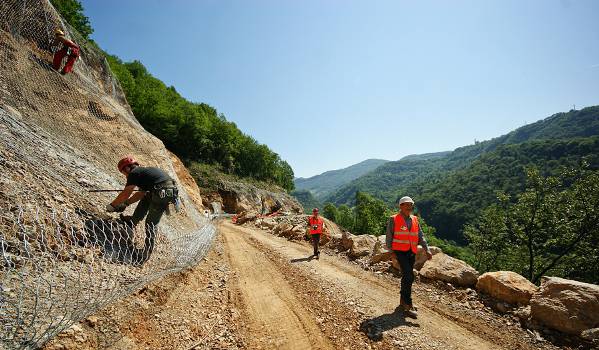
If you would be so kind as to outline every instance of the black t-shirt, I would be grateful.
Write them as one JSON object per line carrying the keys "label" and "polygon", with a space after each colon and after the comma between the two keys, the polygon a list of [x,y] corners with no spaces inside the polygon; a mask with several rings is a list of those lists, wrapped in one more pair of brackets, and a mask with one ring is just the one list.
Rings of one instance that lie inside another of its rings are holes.
{"label": "black t-shirt", "polygon": [[127,182],[126,186],[134,185],[138,187],[144,191],[149,191],[153,189],[155,185],[161,183],[165,181],[171,180],[170,176],[162,170],[158,168],[152,167],[142,167],[138,166],[133,169],[127,176]]}

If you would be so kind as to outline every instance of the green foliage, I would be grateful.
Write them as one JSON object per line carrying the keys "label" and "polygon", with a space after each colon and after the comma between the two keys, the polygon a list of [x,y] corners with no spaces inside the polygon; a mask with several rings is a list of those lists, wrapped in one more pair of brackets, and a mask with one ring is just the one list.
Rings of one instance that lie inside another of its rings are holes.
{"label": "green foliage", "polygon": [[322,211],[322,215],[326,218],[334,222],[337,222],[339,216],[339,212],[337,208],[331,203],[326,203]]}
{"label": "green foliage", "polygon": [[89,22],[89,18],[83,14],[83,7],[78,0],[49,0],[54,7],[67,22],[75,29],[87,40],[89,40],[89,36],[94,32]]}
{"label": "green foliage", "polygon": [[476,265],[483,271],[502,269],[514,270],[529,278],[533,283],[538,283],[541,277],[550,274],[599,284],[599,251],[596,247],[599,240],[599,171],[592,171],[587,168],[565,169],[554,176],[543,177],[537,168],[528,168],[527,173],[527,182],[525,190],[512,201],[508,195],[499,195],[499,203],[486,209],[481,217],[472,224],[467,226],[465,231],[475,255]]}
{"label": "green foliage", "polygon": [[302,205],[306,214],[311,214],[313,208],[321,208],[321,203],[314,197],[310,191],[304,190],[296,190],[291,192],[291,195],[295,197]]}
{"label": "green foliage", "polygon": [[467,167],[446,174],[442,177],[434,178],[407,189],[408,193],[415,193],[419,207],[430,224],[442,230],[443,237],[463,243],[462,229],[463,225],[473,220],[481,214],[482,210],[495,202],[497,190],[514,196],[524,191],[526,180],[526,167],[536,166],[543,175],[555,175],[564,167],[576,167],[585,159],[593,169],[599,168],[599,136],[585,138],[578,138],[563,140],[541,140],[511,145],[502,145],[492,152],[485,153]]}
{"label": "green foliage", "polygon": [[338,207],[337,219],[336,223],[347,231],[354,232],[354,228],[356,219],[354,211],[347,205],[342,205]]}
{"label": "green foliage", "polygon": [[287,190],[294,189],[292,168],[265,145],[259,143],[251,137],[242,133],[234,123],[228,121],[212,107],[203,103],[192,103],[181,96],[174,87],[168,87],[160,80],[152,76],[139,61],[125,63],[113,55],[106,57],[112,70],[119,80],[134,114],[144,128],[163,141],[167,148],[187,162],[198,162],[215,165],[223,172],[243,177],[276,184]]}
{"label": "green foliage", "polygon": [[274,192],[280,192],[284,190],[277,185],[270,182],[265,182],[249,178],[243,178],[237,175],[224,173],[220,165],[214,165],[196,162],[192,162],[185,165],[194,179],[202,191],[211,192],[217,192],[221,189],[223,189],[223,183],[243,183],[251,185],[258,188]]}
{"label": "green foliage", "polygon": [[[406,193],[413,193],[407,189],[420,191],[425,184],[433,180],[441,182],[446,175],[454,171],[466,168],[484,154],[493,152],[503,145],[513,145],[531,141],[545,140],[550,142],[559,140],[563,141],[575,138],[584,138],[599,135],[599,106],[592,106],[582,110],[556,114],[548,118],[517,129],[505,135],[490,140],[459,148],[451,152],[442,152],[433,154],[416,156],[409,156],[400,160],[386,163],[369,173],[352,181],[327,197],[326,200],[338,205],[343,203],[353,205],[356,192],[366,192],[390,204]],[[562,155],[568,154],[568,149],[560,149],[556,147],[557,154],[551,155],[553,163],[559,163]],[[549,150],[542,152],[548,154]]]}
{"label": "green foliage", "polygon": [[578,111],[557,114],[541,121],[525,126],[503,136],[457,149],[447,154],[442,153],[418,157],[410,156],[399,161],[386,163],[367,175],[359,178],[332,194],[327,200],[335,204],[346,203],[353,205],[356,191],[364,191],[391,204],[404,194],[411,194],[429,223],[439,229],[438,236],[462,244],[466,243],[463,233],[463,226],[478,217],[484,209],[495,201],[495,191],[502,191],[513,196],[523,191],[526,177],[524,169],[528,166],[538,166],[544,176],[554,174],[563,167],[577,166],[585,158],[593,169],[599,169],[599,105]]}
{"label": "green foliage", "polygon": [[370,194],[359,192],[356,195],[355,219],[354,232],[357,234],[372,234],[377,236],[385,233],[386,228],[389,218],[393,213],[382,200],[375,199]]}

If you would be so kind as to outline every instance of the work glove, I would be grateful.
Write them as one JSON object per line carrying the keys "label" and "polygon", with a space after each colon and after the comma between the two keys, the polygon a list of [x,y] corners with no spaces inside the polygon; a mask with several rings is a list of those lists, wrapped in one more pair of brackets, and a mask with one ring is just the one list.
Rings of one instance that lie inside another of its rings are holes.
{"label": "work glove", "polygon": [[107,204],[106,209],[107,212],[123,212],[126,208],[128,206],[124,203],[122,203],[116,206],[113,206],[111,203]]}

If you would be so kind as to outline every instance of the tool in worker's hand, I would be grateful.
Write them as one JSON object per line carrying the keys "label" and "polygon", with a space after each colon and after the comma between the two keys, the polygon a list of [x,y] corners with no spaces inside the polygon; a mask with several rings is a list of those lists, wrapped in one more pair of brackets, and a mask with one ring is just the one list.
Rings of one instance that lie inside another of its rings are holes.
{"label": "tool in worker's hand", "polygon": [[[88,190],[88,192],[119,192],[124,191],[121,189],[99,189],[95,190]],[[134,190],[134,192],[138,192],[143,190]]]}

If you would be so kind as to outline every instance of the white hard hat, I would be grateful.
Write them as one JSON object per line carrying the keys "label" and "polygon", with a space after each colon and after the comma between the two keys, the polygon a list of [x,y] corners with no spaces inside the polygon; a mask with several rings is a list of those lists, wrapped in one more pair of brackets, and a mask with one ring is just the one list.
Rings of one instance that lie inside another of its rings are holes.
{"label": "white hard hat", "polygon": [[408,196],[406,196],[402,197],[399,201],[399,205],[403,204],[404,203],[409,203],[414,204],[414,202],[412,198]]}

